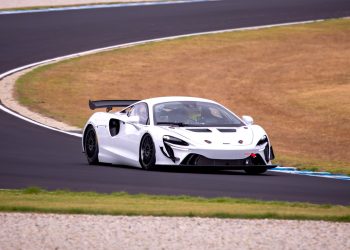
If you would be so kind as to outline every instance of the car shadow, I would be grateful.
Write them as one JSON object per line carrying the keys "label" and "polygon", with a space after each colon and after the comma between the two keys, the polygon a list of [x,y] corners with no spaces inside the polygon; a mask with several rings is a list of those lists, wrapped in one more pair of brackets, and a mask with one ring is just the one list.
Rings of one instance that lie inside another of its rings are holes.
{"label": "car shadow", "polygon": [[[247,174],[243,170],[215,169],[211,168],[213,167],[193,166],[158,166],[151,170],[147,170],[147,172],[157,172],[162,173],[160,172],[169,173],[177,173],[200,174],[223,175],[247,176],[275,176],[274,173],[268,171],[264,173],[260,174]],[[124,169],[139,171],[146,171],[146,170],[139,168],[123,165],[117,165],[102,163],[100,163],[99,166],[110,167]]]}
{"label": "car shadow", "polygon": [[272,174],[270,172],[266,172],[262,174],[248,174],[243,170],[223,169],[213,169],[213,167],[195,166],[185,166],[187,167],[181,166],[158,166],[157,168],[150,170],[153,171],[157,172],[178,173],[184,173],[199,174],[230,175],[234,175],[239,176],[237,175],[246,176],[268,176]]}

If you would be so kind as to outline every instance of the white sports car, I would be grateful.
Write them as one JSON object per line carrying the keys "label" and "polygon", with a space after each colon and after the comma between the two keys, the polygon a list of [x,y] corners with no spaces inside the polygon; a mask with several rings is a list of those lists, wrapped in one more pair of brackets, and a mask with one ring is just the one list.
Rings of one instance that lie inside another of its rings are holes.
{"label": "white sports car", "polygon": [[[191,166],[203,166],[218,169],[239,169],[251,174],[258,174],[276,166],[271,164],[274,155],[270,140],[262,127],[253,124],[253,119],[248,116],[239,117],[223,106],[211,100],[189,97],[159,97],[140,101],[132,100],[113,100],[89,101],[90,109],[101,108],[106,108],[107,112],[97,112],[92,115],[85,125],[82,140],[82,146],[89,164],[107,163],[139,167],[148,170],[158,166],[170,165]],[[117,113],[109,112],[114,107],[127,107]]]}

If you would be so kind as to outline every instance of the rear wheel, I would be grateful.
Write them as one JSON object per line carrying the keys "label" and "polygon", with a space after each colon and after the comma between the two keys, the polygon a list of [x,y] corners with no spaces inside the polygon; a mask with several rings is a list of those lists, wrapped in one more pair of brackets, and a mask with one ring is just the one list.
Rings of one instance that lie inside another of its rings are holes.
{"label": "rear wheel", "polygon": [[96,133],[93,127],[91,126],[89,126],[86,131],[84,139],[84,147],[86,156],[89,164],[91,165],[95,165],[99,163],[98,158],[98,153],[99,151],[97,138]]}
{"label": "rear wheel", "polygon": [[150,169],[154,168],[156,160],[155,153],[155,146],[151,136],[148,134],[147,134],[143,136],[143,137],[140,144],[139,157],[139,161],[143,169],[148,170],[152,170]]}
{"label": "rear wheel", "polygon": [[265,167],[253,167],[245,169],[245,172],[248,174],[254,175],[261,174],[267,171],[267,168]]}

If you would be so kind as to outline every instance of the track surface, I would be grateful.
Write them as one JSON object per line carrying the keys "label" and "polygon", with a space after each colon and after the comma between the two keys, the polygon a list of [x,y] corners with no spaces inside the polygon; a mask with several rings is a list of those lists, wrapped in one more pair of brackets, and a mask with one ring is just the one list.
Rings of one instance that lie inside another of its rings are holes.
{"label": "track surface", "polygon": [[[219,196],[242,197],[270,200],[301,201],[350,205],[350,185],[347,181],[274,173],[270,172],[261,176],[249,176],[236,172],[216,172],[206,173],[165,171],[149,172],[136,169],[106,166],[89,167],[81,151],[79,139],[35,126],[0,111],[0,188],[20,188],[34,185],[51,189],[64,188],[102,192],[125,191],[132,193],[171,194],[184,194],[211,197]],[[13,15],[0,15],[0,73],[27,64],[59,56],[122,43],[182,34],[232,28],[318,19],[350,16],[350,0],[289,0],[285,1],[275,0],[236,0],[176,5],[89,10]]]}

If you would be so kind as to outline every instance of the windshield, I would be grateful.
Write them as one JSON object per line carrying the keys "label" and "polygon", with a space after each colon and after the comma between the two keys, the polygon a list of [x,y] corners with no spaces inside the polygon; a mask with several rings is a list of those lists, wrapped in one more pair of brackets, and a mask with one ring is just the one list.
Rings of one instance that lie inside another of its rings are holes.
{"label": "windshield", "polygon": [[213,103],[193,101],[176,101],[172,102],[169,102],[157,104],[154,107],[154,125],[172,125],[183,126],[206,127],[235,127],[244,126],[244,124],[234,115],[230,112],[224,108],[218,105]]}

